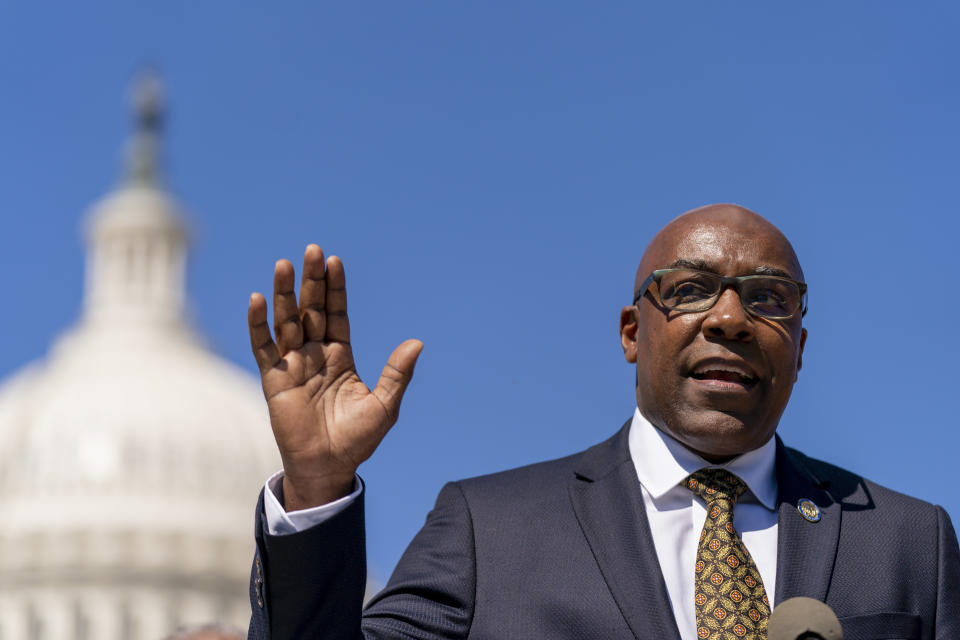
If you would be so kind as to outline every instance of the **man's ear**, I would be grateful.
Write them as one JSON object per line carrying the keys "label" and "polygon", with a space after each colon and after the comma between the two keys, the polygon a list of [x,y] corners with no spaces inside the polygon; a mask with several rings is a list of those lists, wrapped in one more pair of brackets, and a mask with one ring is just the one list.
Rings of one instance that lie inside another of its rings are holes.
{"label": "man's ear", "polygon": [[807,337],[807,331],[805,327],[801,329],[800,339],[799,350],[797,358],[797,366],[796,368],[798,372],[802,367],[802,360],[803,352],[805,344]]}
{"label": "man's ear", "polygon": [[619,327],[621,343],[626,361],[630,363],[636,363],[637,359],[637,334],[638,326],[635,316],[636,306],[626,306],[621,310]]}

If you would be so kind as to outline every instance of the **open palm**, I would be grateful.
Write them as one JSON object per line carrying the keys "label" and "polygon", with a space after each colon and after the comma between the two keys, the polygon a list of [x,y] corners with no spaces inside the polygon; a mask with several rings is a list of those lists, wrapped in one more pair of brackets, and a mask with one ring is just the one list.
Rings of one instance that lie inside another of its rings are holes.
{"label": "open palm", "polygon": [[294,290],[294,267],[286,260],[277,261],[274,276],[274,338],[268,325],[266,299],[256,292],[251,296],[248,317],[251,345],[259,368],[273,430],[283,462],[285,509],[291,510],[324,504],[350,493],[357,466],[369,457],[398,418],[400,403],[423,345],[412,339],[401,344],[390,357],[375,388],[370,390],[357,375],[351,346],[343,265],[335,255],[326,260],[319,246],[311,244],[305,251],[299,305]]}

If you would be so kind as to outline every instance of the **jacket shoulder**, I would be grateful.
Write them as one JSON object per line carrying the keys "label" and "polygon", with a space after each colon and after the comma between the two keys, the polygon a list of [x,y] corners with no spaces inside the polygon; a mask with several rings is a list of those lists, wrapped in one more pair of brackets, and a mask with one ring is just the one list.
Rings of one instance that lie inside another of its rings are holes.
{"label": "jacket shoulder", "polygon": [[896,510],[906,513],[933,513],[939,508],[931,503],[895,490],[877,483],[854,472],[825,461],[811,457],[795,449],[787,447],[786,450],[793,460],[806,468],[818,484],[846,507],[854,509],[858,507],[868,509]]}
{"label": "jacket shoulder", "polygon": [[489,494],[501,496],[520,493],[527,494],[549,489],[554,490],[559,486],[565,487],[565,481],[572,478],[578,462],[586,452],[581,452],[564,457],[531,464],[494,473],[463,479],[456,482],[467,496]]}
{"label": "jacket shoulder", "polygon": [[561,492],[566,495],[568,482],[576,476],[595,478],[610,472],[621,464],[631,461],[627,442],[631,422],[629,419],[619,430],[606,440],[578,453],[499,472],[460,480],[456,483],[468,498],[474,495],[487,495],[528,497],[546,492]]}

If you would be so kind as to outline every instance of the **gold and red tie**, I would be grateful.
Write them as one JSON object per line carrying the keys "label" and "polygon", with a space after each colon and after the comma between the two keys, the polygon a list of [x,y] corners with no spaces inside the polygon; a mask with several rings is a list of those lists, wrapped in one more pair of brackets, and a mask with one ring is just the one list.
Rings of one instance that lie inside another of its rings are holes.
{"label": "gold and red tie", "polygon": [[766,640],[770,606],[759,571],[733,525],[734,504],[747,489],[745,483],[737,476],[723,469],[703,469],[690,475],[684,482],[685,486],[705,501],[707,506],[707,516],[699,541],[694,582],[697,637],[701,639],[720,640]]}

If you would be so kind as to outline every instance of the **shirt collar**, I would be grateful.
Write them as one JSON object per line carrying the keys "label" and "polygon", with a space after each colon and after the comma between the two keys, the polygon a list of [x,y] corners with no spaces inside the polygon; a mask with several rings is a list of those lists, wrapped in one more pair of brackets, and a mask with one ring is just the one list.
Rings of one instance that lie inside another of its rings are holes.
{"label": "shirt collar", "polygon": [[751,492],[762,505],[772,511],[776,508],[777,484],[775,470],[776,446],[775,438],[771,438],[759,448],[745,453],[725,463],[719,465],[708,462],[673,438],[655,427],[636,409],[633,417],[628,440],[630,452],[640,482],[655,500],[659,498],[678,485],[690,474],[705,467],[723,468],[740,477],[747,485]]}

